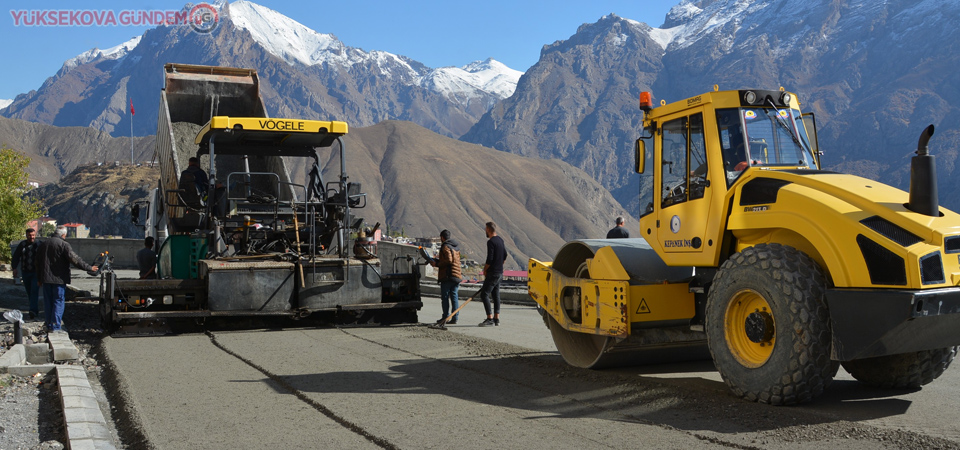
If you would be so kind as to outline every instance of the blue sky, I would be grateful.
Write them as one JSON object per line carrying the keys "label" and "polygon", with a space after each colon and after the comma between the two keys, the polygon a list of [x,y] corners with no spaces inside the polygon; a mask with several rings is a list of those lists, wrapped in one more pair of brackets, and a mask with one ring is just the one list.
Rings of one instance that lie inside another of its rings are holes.
{"label": "blue sky", "polygon": [[[659,27],[667,11],[680,0],[605,0],[578,2],[559,0],[548,2],[520,0],[490,0],[483,2],[462,2],[446,0],[359,0],[313,3],[289,0],[254,0],[319,32],[334,34],[347,45],[368,50],[380,50],[406,56],[432,67],[459,66],[491,57],[517,70],[525,71],[538,60],[541,46],[570,37],[581,24],[595,22],[604,15],[611,13]],[[148,27],[124,26],[16,26],[14,17],[22,11],[79,10],[112,11],[116,14],[126,10],[179,10],[185,2],[160,0],[53,1],[12,0],[4,3],[0,24],[0,60],[12,68],[5,71],[0,88],[0,99],[9,99],[39,87],[46,78],[56,73],[64,61],[92,48],[110,48],[143,33]]]}

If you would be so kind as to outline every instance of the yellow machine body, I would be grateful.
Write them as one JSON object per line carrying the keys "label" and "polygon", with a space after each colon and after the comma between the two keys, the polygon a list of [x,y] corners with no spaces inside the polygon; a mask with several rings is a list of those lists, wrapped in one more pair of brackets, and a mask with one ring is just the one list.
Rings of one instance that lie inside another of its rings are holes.
{"label": "yellow machine body", "polygon": [[[813,259],[825,275],[832,330],[831,359],[842,361],[959,345],[960,333],[951,331],[960,313],[960,215],[941,207],[937,217],[911,211],[909,193],[873,180],[821,170],[815,132],[809,119],[801,114],[796,95],[782,91],[716,91],[646,110],[643,137],[637,141],[637,169],[652,177],[652,191],[641,199],[640,239],[572,241],[562,248],[553,262],[529,261],[529,293],[541,309],[562,353],[597,350],[596,363],[619,342],[632,339],[663,345],[662,340],[646,338],[667,329],[678,343],[704,343],[704,311],[713,276],[730,256],[767,243],[791,247]],[[567,345],[558,329],[593,336],[592,340]],[[625,257],[623,246],[648,249]],[[930,318],[927,327],[914,322],[917,318]]]}

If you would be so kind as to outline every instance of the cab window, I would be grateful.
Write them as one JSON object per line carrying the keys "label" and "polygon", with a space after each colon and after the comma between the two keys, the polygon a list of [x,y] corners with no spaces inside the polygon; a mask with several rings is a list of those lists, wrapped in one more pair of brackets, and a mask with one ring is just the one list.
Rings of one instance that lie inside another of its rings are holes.
{"label": "cab window", "polygon": [[653,212],[654,208],[654,204],[655,188],[654,190],[653,164],[655,136],[654,130],[649,128],[645,130],[643,139],[646,151],[644,155],[646,171],[640,175],[640,183],[641,217],[645,216]]}
{"label": "cab window", "polygon": [[745,142],[739,108],[732,108],[728,109],[718,109],[716,112],[721,151],[728,186],[737,179],[744,169],[748,166]]}
{"label": "cab window", "polygon": [[688,117],[684,117],[666,122],[662,127],[662,145],[663,159],[661,167],[661,176],[663,189],[662,208],[690,200],[703,198],[706,186],[707,166],[702,114],[699,113]]}

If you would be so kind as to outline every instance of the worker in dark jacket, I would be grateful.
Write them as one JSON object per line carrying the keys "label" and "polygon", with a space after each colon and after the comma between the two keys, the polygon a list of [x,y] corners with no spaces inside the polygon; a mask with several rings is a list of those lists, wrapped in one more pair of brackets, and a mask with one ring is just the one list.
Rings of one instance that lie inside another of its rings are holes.
{"label": "worker in dark jacket", "polygon": [[503,276],[506,253],[504,241],[497,233],[497,228],[495,222],[486,222],[485,231],[487,238],[487,256],[483,270],[484,282],[480,289],[481,300],[483,301],[487,318],[478,325],[482,327],[500,325],[500,311],[501,307],[500,284]]}
{"label": "worker in dark jacket", "polygon": [[617,217],[615,223],[616,223],[615,227],[608,232],[606,236],[607,239],[620,238],[629,238],[629,233],[624,226],[624,221],[623,217]]}
{"label": "worker in dark jacket", "polygon": [[188,166],[182,173],[188,173],[194,176],[195,183],[202,197],[207,193],[209,180],[207,173],[200,167],[199,159],[195,157],[190,157],[188,160]]}
{"label": "worker in dark jacket", "polygon": [[[451,311],[456,311],[459,307],[458,290],[462,275],[460,264],[460,254],[458,243],[451,239],[451,232],[445,229],[440,232],[441,246],[437,259],[430,261],[431,265],[438,268],[438,279],[440,286],[443,316],[437,323],[442,324]],[[457,324],[459,315],[458,313],[446,324]]]}
{"label": "worker in dark jacket", "polygon": [[36,239],[36,230],[32,228],[28,228],[25,233],[25,240],[21,241],[13,253],[12,264],[14,268],[13,273],[14,277],[20,276],[27,294],[29,303],[29,319],[35,319],[39,314],[39,287],[37,283],[37,278],[35,270],[35,260],[40,243]]}
{"label": "worker in dark jacket", "polygon": [[64,238],[68,232],[65,226],[58,226],[54,235],[42,243],[38,249],[36,261],[36,272],[39,284],[43,289],[45,312],[45,323],[47,331],[60,331],[65,302],[66,285],[71,282],[70,264],[87,271],[96,271],[98,267],[87,265],[74,251]]}

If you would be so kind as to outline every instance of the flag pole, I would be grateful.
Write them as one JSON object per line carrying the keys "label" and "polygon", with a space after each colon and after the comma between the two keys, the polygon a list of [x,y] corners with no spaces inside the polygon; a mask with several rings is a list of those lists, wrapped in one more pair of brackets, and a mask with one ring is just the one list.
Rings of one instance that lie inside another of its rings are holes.
{"label": "flag pole", "polygon": [[133,127],[133,123],[134,111],[132,103],[132,96],[130,99],[130,107],[131,117],[130,122],[131,132],[130,137],[131,135],[131,164],[133,165],[135,164],[134,157],[134,144]]}

